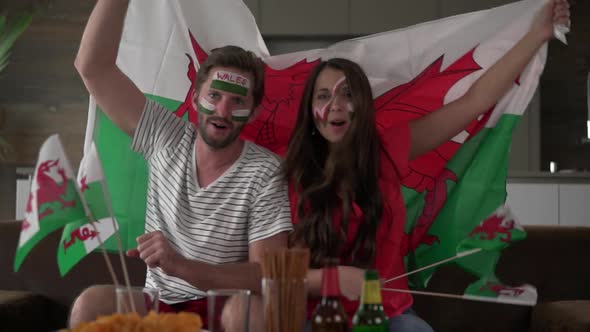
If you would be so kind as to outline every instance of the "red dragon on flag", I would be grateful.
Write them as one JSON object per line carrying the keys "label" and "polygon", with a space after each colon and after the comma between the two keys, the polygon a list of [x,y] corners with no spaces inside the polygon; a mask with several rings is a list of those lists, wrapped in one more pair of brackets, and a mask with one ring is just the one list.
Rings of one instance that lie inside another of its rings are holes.
{"label": "red dragon on flag", "polygon": [[[274,69],[267,65],[265,69],[265,92],[257,118],[245,127],[242,133],[242,137],[263,146],[280,155],[285,155],[289,139],[295,125],[299,106],[306,80],[315,66],[319,63],[320,59],[309,61],[304,59],[284,69]],[[393,88],[377,97],[375,103],[377,114],[377,126],[386,128],[395,123],[416,119],[441,108],[447,93],[459,80],[482,68],[474,61],[474,48],[442,71],[443,56],[438,58],[413,80]],[[457,175],[444,167],[462,144],[457,142],[449,141],[410,162],[410,173],[402,179],[402,185],[418,192],[426,192],[425,203],[422,213],[410,234],[406,234],[403,247],[404,255],[412,252],[420,245],[431,245],[439,240],[436,236],[428,235],[428,231],[446,200],[447,194],[446,181],[457,181]],[[187,54],[189,60],[187,76],[191,83],[184,102],[174,113],[181,118],[188,113],[188,120],[196,124],[197,118],[196,111],[193,107],[191,101],[196,75],[194,60]],[[492,112],[488,112],[485,116],[472,122],[466,129],[470,136],[475,135],[484,125]],[[197,61],[201,64],[208,56],[191,33],[189,33]]]}

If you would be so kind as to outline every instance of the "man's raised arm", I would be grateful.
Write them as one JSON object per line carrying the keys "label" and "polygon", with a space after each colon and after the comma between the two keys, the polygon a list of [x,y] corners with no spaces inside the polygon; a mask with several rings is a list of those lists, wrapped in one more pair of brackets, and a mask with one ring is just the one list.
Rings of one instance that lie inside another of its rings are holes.
{"label": "man's raised arm", "polygon": [[83,80],[86,87],[106,115],[121,129],[132,137],[141,115],[145,101],[145,97],[137,87],[128,77],[124,75],[116,65],[116,60],[125,17],[128,5],[128,0],[98,0],[91,14],[84,32],[75,62],[75,66]]}

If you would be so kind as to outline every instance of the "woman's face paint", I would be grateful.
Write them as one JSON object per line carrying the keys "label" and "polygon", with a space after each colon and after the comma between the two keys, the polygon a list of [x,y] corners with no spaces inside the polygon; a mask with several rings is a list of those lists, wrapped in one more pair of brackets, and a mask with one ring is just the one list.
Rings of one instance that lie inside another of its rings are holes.
{"label": "woman's face paint", "polygon": [[334,102],[335,102],[338,97],[345,98],[346,102],[343,106],[346,111],[349,112],[349,118],[352,120],[354,116],[354,108],[351,100],[350,99],[350,92],[346,81],[346,77],[342,76],[334,85],[329,92],[328,89],[319,87],[320,89],[314,98],[314,103],[313,112],[316,122],[322,123],[325,127],[328,121],[328,116]]}

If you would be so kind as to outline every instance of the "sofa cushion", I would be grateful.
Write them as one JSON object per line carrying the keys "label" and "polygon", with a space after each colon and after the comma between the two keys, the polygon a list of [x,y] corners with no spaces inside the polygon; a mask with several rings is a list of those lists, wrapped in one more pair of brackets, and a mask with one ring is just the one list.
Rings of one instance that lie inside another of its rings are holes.
{"label": "sofa cushion", "polygon": [[62,305],[44,296],[28,292],[6,291],[0,291],[0,321],[1,323],[0,330],[5,331],[52,331],[64,327],[67,320],[68,309]]}
{"label": "sofa cushion", "polygon": [[538,304],[533,310],[531,325],[531,332],[590,332],[590,301],[586,300],[579,300],[577,301],[557,301]]}
{"label": "sofa cushion", "polygon": [[24,291],[10,291],[0,290],[0,306],[4,303],[10,303],[17,300],[29,297],[32,295],[30,292]]}

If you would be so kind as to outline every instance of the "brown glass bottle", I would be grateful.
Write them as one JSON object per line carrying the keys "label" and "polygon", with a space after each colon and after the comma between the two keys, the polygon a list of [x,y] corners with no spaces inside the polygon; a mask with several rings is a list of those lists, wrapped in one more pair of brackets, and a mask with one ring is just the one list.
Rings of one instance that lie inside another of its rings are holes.
{"label": "brown glass bottle", "polygon": [[340,300],[341,293],[339,287],[339,281],[337,264],[331,262],[322,270],[322,298],[320,302],[316,307],[313,314],[311,324],[312,328],[312,332],[350,332],[347,317]]}

